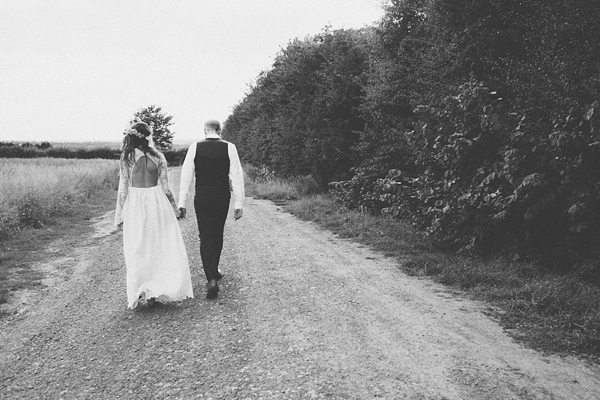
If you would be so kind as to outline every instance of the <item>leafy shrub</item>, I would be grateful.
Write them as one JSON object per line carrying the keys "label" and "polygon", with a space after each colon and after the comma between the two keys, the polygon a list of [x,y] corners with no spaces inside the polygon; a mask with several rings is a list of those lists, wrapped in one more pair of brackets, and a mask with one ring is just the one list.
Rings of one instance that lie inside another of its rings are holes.
{"label": "leafy shrub", "polygon": [[499,0],[391,0],[385,4],[385,15],[374,29],[328,32],[291,43],[277,56],[273,68],[257,77],[256,84],[227,120],[226,132],[238,146],[243,159],[256,165],[266,165],[280,177],[312,175],[321,188],[329,187],[331,195],[349,208],[408,220],[451,249],[482,254],[508,253],[515,258],[540,259],[546,266],[594,270],[600,236],[598,131],[597,122],[600,77],[600,3],[554,0],[511,1]]}
{"label": "leafy shrub", "polygon": [[232,114],[225,123],[224,136],[237,144],[242,161],[259,166],[265,165],[282,177],[303,176],[311,175],[322,188],[326,188],[329,181],[350,178],[349,171],[355,161],[356,153],[354,147],[359,138],[359,131],[364,128],[364,120],[359,110],[368,62],[368,44],[373,30],[342,30],[330,31],[325,29],[322,33],[302,40],[293,40],[277,56],[272,69],[260,75],[246,98],[235,107]]}
{"label": "leafy shrub", "polygon": [[349,206],[408,220],[425,229],[427,233],[458,250],[488,254],[506,250],[515,257],[530,256],[557,265],[571,265],[592,256],[599,247],[600,197],[600,140],[599,123],[600,105],[596,101],[583,112],[574,109],[564,118],[555,119],[553,130],[538,138],[530,133],[526,118],[509,113],[502,99],[482,83],[471,82],[462,86],[458,95],[449,97],[437,106],[421,106],[414,111],[421,117],[414,125],[419,128],[404,134],[404,142],[415,154],[407,163],[413,165],[411,174],[399,169],[392,169],[383,177],[370,181],[360,169],[350,181],[331,183],[331,191],[335,198]]}

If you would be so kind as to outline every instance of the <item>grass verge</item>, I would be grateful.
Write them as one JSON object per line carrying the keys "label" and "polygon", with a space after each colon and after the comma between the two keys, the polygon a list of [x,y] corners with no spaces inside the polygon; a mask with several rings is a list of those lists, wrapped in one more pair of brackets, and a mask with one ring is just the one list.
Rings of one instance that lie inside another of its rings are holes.
{"label": "grass verge", "polygon": [[13,236],[22,228],[41,228],[59,218],[69,215],[73,207],[81,203],[91,202],[97,193],[104,191],[107,187],[116,188],[118,184],[118,161],[97,159],[89,160],[37,158],[33,159],[0,159],[0,186],[2,190],[0,194],[0,240]]}
{"label": "grass verge", "polygon": [[[95,195],[93,201],[76,205],[70,213],[39,229],[27,228],[19,230],[15,235],[0,242],[0,304],[7,302],[15,291],[22,290],[38,290],[44,288],[43,280],[47,275],[34,266],[49,261],[48,257],[54,258],[69,257],[69,253],[83,237],[87,237],[94,230],[93,219],[99,217],[114,208],[116,196],[114,190],[106,190]],[[60,242],[60,246],[52,247],[55,242]],[[68,275],[69,271],[60,271]],[[68,268],[67,265],[60,268]],[[0,317],[6,316],[0,313]]]}
{"label": "grass verge", "polygon": [[302,183],[277,181],[271,182],[248,182],[246,191],[248,195],[285,204],[284,209],[301,219],[312,221],[342,237],[353,239],[374,249],[399,259],[399,267],[409,275],[429,277],[438,282],[462,290],[474,299],[484,301],[493,306],[491,313],[512,337],[535,349],[552,353],[577,355],[600,364],[600,284],[576,275],[557,275],[531,263],[520,263],[499,258],[484,260],[444,253],[438,250],[435,243],[427,240],[411,226],[403,222],[383,217],[364,214],[347,209],[335,203],[327,195],[299,195],[306,192]]}
{"label": "grass verge", "polygon": [[12,292],[22,289],[32,289],[41,287],[44,274],[35,268],[35,264],[44,260],[47,255],[46,249],[54,240],[67,238],[71,235],[74,239],[81,236],[86,226],[90,226],[89,220],[114,207],[115,190],[117,183],[117,162],[108,160],[8,159],[0,159],[0,185],[4,189],[0,194],[0,304],[8,302]]}

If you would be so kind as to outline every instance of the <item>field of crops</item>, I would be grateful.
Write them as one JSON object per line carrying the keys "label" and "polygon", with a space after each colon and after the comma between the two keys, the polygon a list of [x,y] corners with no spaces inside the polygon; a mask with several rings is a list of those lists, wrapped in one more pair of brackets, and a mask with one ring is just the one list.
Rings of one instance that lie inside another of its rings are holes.
{"label": "field of crops", "polygon": [[74,159],[46,158],[18,159],[0,159],[0,238],[9,236],[16,231],[24,227],[31,227],[38,228],[48,223],[54,218],[64,215],[68,215],[73,206],[87,201],[95,194],[108,188],[116,188],[118,181],[118,160],[92,159],[88,160]]}

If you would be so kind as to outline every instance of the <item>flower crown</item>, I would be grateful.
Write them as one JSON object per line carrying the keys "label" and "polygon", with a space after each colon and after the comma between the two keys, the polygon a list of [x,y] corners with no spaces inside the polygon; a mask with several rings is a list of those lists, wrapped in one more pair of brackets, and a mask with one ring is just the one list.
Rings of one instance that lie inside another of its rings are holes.
{"label": "flower crown", "polygon": [[130,127],[126,129],[124,133],[126,135],[133,135],[143,139],[150,140],[150,136],[145,136],[141,133],[139,132],[135,129],[131,127]]}

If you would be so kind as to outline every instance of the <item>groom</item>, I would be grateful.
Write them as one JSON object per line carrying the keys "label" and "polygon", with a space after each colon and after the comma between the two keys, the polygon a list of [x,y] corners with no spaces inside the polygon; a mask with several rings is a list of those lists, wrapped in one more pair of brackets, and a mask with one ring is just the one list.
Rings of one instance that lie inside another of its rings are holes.
{"label": "groom", "polygon": [[218,268],[223,244],[224,227],[228,211],[232,190],[234,202],[234,217],[236,221],[243,216],[244,185],[242,168],[235,145],[221,139],[221,127],[219,121],[211,120],[205,123],[204,127],[205,139],[192,144],[188,149],[181,172],[179,200],[178,206],[181,213],[181,218],[185,218],[186,212],[185,206],[190,186],[194,177],[196,178],[196,186],[194,203],[198,224],[200,240],[200,250],[202,262],[207,281],[207,298],[215,298],[220,290],[217,282],[224,276]]}

